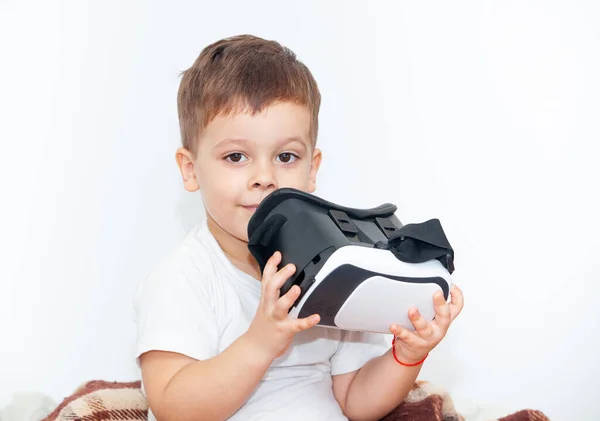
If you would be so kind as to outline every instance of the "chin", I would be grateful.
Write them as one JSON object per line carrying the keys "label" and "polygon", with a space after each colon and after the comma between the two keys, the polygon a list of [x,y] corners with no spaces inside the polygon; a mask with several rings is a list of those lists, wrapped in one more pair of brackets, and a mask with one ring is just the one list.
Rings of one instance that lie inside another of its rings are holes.
{"label": "chin", "polygon": [[256,209],[249,208],[239,205],[229,209],[225,212],[217,212],[212,214],[213,221],[219,228],[221,232],[240,241],[248,243],[248,235],[247,230],[249,222]]}
{"label": "chin", "polygon": [[248,241],[247,229],[247,225],[246,225],[242,227],[234,227],[230,233],[234,237],[239,240],[247,243]]}
{"label": "chin", "polygon": [[247,243],[248,241],[248,231],[247,233],[248,224],[252,215],[252,213],[244,209],[243,208],[241,214],[239,213],[235,216],[231,217],[230,221],[235,221],[234,223],[229,225],[230,230],[228,229],[229,233],[238,239]]}

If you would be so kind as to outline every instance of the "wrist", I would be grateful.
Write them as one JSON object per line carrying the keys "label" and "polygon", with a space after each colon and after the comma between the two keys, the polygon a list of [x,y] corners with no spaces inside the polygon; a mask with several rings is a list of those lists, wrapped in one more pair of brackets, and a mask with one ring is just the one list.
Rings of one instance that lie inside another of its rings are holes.
{"label": "wrist", "polygon": [[269,366],[275,358],[274,353],[266,346],[264,341],[254,335],[249,331],[240,336],[239,340],[242,342],[246,356],[257,364]]}
{"label": "wrist", "polygon": [[399,365],[411,367],[421,365],[425,361],[429,354],[429,352],[416,354],[412,353],[402,352],[402,350],[398,350],[396,346],[396,339],[394,336],[391,349],[393,357]]}

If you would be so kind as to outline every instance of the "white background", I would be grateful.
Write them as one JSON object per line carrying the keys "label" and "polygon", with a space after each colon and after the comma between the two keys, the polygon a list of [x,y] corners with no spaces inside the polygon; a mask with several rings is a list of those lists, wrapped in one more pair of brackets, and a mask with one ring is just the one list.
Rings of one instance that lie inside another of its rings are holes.
{"label": "white background", "polygon": [[455,280],[464,290],[467,305],[444,341],[431,355],[420,377],[445,386],[458,401],[518,409],[531,407],[543,410],[553,420],[600,420],[599,304],[600,282],[599,164],[600,118],[600,7],[598,1],[570,1],[340,2],[241,2],[220,5],[190,1],[1,1],[0,11],[0,407],[18,390],[42,391],[59,401],[87,379],[134,380],[140,377],[133,360],[132,297],[137,283],[203,216],[199,196],[184,193],[173,156],[179,141],[176,100],[180,72],[190,66],[204,46],[224,36],[249,32],[287,44],[312,70],[324,95],[319,143],[325,155],[317,194],[346,205],[366,208],[390,201],[399,205],[398,217],[405,223],[439,217],[456,252]]}

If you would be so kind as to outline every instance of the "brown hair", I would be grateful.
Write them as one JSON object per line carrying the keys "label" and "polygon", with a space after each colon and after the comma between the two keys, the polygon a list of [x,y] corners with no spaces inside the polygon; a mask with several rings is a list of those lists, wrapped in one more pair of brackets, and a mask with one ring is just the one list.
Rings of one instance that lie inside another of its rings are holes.
{"label": "brown hair", "polygon": [[296,58],[295,53],[275,41],[270,41],[251,35],[239,35],[218,41],[204,48],[192,66],[183,72],[177,99],[182,145],[195,154],[199,134],[216,116],[246,110],[254,114],[275,102],[287,101],[306,106],[311,113],[311,122],[310,133],[312,144],[316,142],[318,127],[318,116],[321,99],[317,84],[308,68]]}

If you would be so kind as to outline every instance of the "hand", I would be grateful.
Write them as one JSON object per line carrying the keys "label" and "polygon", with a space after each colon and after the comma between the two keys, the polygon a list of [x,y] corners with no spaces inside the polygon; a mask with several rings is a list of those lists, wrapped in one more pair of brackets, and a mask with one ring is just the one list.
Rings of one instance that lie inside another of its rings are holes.
{"label": "hand", "polygon": [[257,311],[247,333],[258,347],[266,353],[267,357],[274,359],[284,354],[291,343],[295,334],[315,326],[321,318],[316,314],[303,319],[295,319],[289,318],[288,311],[300,295],[300,287],[295,285],[282,297],[280,297],[280,289],[287,280],[296,270],[294,264],[289,264],[277,272],[277,267],[281,260],[281,252],[276,252],[267,262],[263,271],[261,297]]}
{"label": "hand", "polygon": [[415,328],[415,332],[403,328],[397,325],[390,326],[390,332],[396,336],[395,351],[399,360],[408,364],[415,363],[424,359],[429,352],[444,338],[450,325],[462,310],[464,304],[462,291],[457,286],[453,285],[450,292],[451,298],[450,304],[445,301],[442,291],[438,291],[434,294],[433,298],[435,310],[435,318],[429,323],[422,317],[418,309],[414,308],[409,309],[409,318]]}

